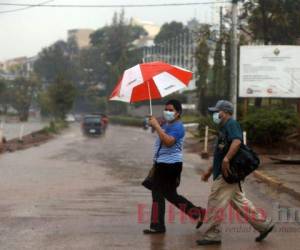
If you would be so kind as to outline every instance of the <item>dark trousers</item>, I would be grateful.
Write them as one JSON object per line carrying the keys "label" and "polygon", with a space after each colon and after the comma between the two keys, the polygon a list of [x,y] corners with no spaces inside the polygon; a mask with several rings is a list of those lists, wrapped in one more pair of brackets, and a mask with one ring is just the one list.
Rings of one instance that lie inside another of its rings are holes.
{"label": "dark trousers", "polygon": [[160,164],[160,163],[156,165],[155,175],[156,183],[152,189],[152,199],[153,199],[151,215],[151,223],[150,228],[156,230],[165,230],[165,199],[174,205],[184,213],[195,220],[199,218],[201,212],[203,212],[203,208],[197,207],[191,202],[182,196],[177,193],[177,188],[179,184],[180,177],[182,168],[182,163],[168,164]]}

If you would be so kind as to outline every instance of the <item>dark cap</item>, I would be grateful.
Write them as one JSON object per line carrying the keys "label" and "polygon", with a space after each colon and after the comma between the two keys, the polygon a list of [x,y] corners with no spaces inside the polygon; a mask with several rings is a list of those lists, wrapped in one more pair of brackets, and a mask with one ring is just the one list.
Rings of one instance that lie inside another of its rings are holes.
{"label": "dark cap", "polygon": [[224,100],[220,100],[216,103],[215,107],[210,107],[207,109],[211,112],[215,112],[222,111],[232,114],[233,114],[234,108],[232,103],[228,101]]}

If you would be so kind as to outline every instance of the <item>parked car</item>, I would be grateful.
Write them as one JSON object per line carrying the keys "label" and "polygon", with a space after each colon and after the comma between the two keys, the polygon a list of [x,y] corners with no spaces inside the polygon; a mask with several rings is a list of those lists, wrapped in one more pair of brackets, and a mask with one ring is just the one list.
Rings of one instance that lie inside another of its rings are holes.
{"label": "parked car", "polygon": [[82,122],[82,130],[85,135],[99,136],[100,135],[103,133],[103,127],[101,119],[101,115],[85,115]]}

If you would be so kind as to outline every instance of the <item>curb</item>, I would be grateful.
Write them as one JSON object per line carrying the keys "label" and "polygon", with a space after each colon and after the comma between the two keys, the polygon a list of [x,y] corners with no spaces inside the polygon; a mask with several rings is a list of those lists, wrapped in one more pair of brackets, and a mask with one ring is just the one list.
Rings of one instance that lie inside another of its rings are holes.
{"label": "curb", "polygon": [[279,181],[275,178],[269,176],[262,171],[258,170],[257,170],[253,172],[253,175],[258,179],[259,179],[273,187],[278,189],[280,192],[284,192],[290,195],[294,198],[298,200],[300,200],[300,193],[289,187],[282,182]]}
{"label": "curb", "polygon": [[265,182],[274,187],[278,188],[282,186],[283,184],[283,183],[274,178],[269,176],[262,171],[258,170],[257,170],[253,172],[253,174],[256,178],[261,180]]}
{"label": "curb", "polygon": [[[38,146],[45,143],[54,138],[54,135],[52,134],[48,134],[48,135],[39,133],[42,131],[38,130],[40,131],[35,131],[31,133],[24,136],[24,141],[20,141],[16,138],[9,140],[4,144],[0,154],[3,154],[9,152],[11,153],[16,151],[28,149],[29,148]],[[30,138],[30,140],[26,142],[26,138]]]}

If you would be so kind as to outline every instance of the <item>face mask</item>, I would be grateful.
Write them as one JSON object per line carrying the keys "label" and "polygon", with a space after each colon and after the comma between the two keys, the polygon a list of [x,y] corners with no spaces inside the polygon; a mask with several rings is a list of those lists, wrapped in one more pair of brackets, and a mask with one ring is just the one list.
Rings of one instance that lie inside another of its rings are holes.
{"label": "face mask", "polygon": [[175,112],[167,111],[163,111],[163,115],[165,120],[169,122],[169,121],[173,121],[175,118]]}
{"label": "face mask", "polygon": [[219,112],[215,112],[214,114],[213,112],[213,122],[216,124],[220,124],[221,122],[221,120],[219,116]]}

